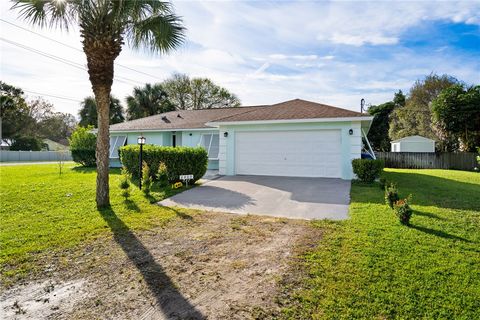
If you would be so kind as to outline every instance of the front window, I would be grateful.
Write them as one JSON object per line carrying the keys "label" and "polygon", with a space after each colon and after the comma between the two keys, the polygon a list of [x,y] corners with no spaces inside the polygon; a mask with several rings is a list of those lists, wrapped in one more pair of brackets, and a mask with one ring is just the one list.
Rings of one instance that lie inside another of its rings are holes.
{"label": "front window", "polygon": [[202,134],[201,137],[200,142],[200,146],[201,146],[207,150],[209,159],[218,159],[219,149],[219,134],[217,133],[214,133],[210,134]]}
{"label": "front window", "polygon": [[118,153],[119,148],[125,145],[127,137],[125,136],[111,136],[110,139],[110,145],[109,158],[119,158],[119,151]]}

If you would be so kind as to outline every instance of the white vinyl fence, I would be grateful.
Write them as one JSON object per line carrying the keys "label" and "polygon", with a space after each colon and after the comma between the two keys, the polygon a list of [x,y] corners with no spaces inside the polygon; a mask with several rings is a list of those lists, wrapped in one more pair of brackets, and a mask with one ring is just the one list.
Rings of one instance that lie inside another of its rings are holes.
{"label": "white vinyl fence", "polygon": [[62,151],[16,151],[0,150],[0,162],[18,162],[51,161],[57,161],[61,159],[65,161],[73,161],[70,151],[60,152]]}

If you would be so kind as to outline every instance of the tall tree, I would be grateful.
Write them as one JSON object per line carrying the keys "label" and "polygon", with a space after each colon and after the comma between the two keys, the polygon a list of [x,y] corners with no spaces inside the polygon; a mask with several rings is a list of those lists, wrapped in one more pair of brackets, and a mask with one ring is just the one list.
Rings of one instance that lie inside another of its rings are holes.
{"label": "tall tree", "polygon": [[478,85],[473,87],[465,88],[465,86],[460,84],[456,84],[442,91],[436,99],[432,103],[432,107],[434,119],[439,127],[459,139],[461,143],[459,148],[463,151],[475,152],[476,147],[480,146],[480,86]]}
{"label": "tall tree", "polygon": [[23,128],[23,124],[21,120],[26,120],[28,107],[23,95],[25,94],[21,89],[8,84],[0,80],[0,139],[10,139]]}
{"label": "tall tree", "polygon": [[390,143],[391,141],[388,135],[389,129],[390,116],[395,108],[400,108],[405,106],[405,101],[406,97],[400,89],[399,91],[395,93],[393,101],[389,101],[380,105],[372,106],[368,109],[368,113],[374,117],[372,124],[368,133],[368,138],[374,150],[381,151],[385,152],[390,150]]}
{"label": "tall tree", "polygon": [[171,78],[164,81],[163,85],[167,93],[169,98],[175,106],[175,108],[181,110],[221,108],[226,107],[240,107],[240,101],[237,96],[226,89],[216,84],[211,80],[207,78],[194,78],[190,79],[187,75],[181,74],[174,74]]}
{"label": "tall tree", "polygon": [[[81,108],[79,112],[80,119],[79,124],[81,126],[86,127],[90,125],[97,127],[98,122],[97,111],[97,107],[96,102],[94,97],[86,97],[81,103]],[[109,109],[110,115],[110,124],[119,123],[125,121],[124,111],[119,99],[115,98],[114,96],[110,96],[110,105]]]}
{"label": "tall tree", "polygon": [[127,102],[127,114],[128,120],[132,120],[166,112],[175,110],[175,108],[169,100],[166,92],[161,84],[147,84],[143,87],[135,87],[131,96],[127,96],[126,100]]}
{"label": "tall tree", "polygon": [[66,29],[73,24],[78,25],[82,39],[83,50],[87,59],[87,69],[97,105],[98,119],[98,127],[96,153],[97,165],[97,179],[96,202],[98,207],[104,207],[110,205],[109,196],[109,125],[110,120],[109,101],[114,75],[114,62],[120,53],[125,42],[129,43],[134,48],[144,48],[153,52],[168,52],[183,44],[184,34],[184,28],[180,19],[174,13],[172,7],[169,3],[157,0],[118,1],[114,0],[50,0],[46,1],[30,0],[14,0],[15,4],[13,8],[20,8],[20,16],[35,24],[42,26],[56,26]]}
{"label": "tall tree", "polygon": [[458,80],[448,75],[442,75],[430,74],[422,80],[417,80],[410,90],[404,107],[395,109],[390,118],[389,138],[393,140],[412,135],[420,135],[437,141],[438,148],[446,151],[450,151],[454,148],[455,142],[453,138],[443,136],[432,120],[431,102],[439,95],[441,91],[453,85],[458,83]]}
{"label": "tall tree", "polygon": [[191,94],[190,79],[187,75],[183,74],[175,73],[169,79],[165,80],[162,84],[168,95],[169,100],[173,103],[176,109],[180,110],[184,110],[188,109],[191,104]]}

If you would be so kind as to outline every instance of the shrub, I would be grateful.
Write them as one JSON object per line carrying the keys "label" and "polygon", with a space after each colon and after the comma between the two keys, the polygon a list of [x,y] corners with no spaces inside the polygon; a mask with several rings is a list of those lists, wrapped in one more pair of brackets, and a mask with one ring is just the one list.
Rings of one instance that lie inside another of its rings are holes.
{"label": "shrub", "polygon": [[375,179],[379,177],[384,167],[384,160],[360,159],[353,159],[352,162],[353,171],[362,182],[372,183]]}
{"label": "shrub", "polygon": [[123,166],[121,174],[122,173],[120,184],[121,185],[119,185],[122,190],[122,196],[126,198],[124,199],[127,200],[130,195],[130,190],[129,173]]}
{"label": "shrub", "polygon": [[39,151],[43,148],[42,147],[43,144],[41,140],[35,137],[27,136],[17,136],[12,140],[14,140],[10,148],[10,150],[15,151]]}
{"label": "shrub", "polygon": [[[167,173],[169,183],[179,181],[179,175],[188,174],[193,174],[195,182],[205,174],[207,169],[208,157],[206,150],[201,147],[167,147],[161,146],[147,145],[143,147],[143,159],[148,165],[150,169],[150,173],[158,173],[160,163],[164,163],[168,170]],[[139,160],[139,146],[135,145],[128,145],[120,148],[120,158],[122,163],[133,177],[138,178],[139,174],[138,162]]]}
{"label": "shrub", "polygon": [[168,179],[168,171],[166,166],[164,162],[159,163],[159,167],[156,178],[160,186],[163,187],[167,186],[169,182]]}
{"label": "shrub", "polygon": [[388,185],[389,184],[386,178],[384,177],[380,177],[379,180],[379,185],[382,190],[386,190],[385,189]]}
{"label": "shrub", "polygon": [[402,199],[395,202],[394,207],[394,211],[397,216],[398,217],[401,224],[405,225],[409,225],[409,222],[411,217],[413,213],[413,211],[409,205],[409,203],[411,200],[411,195],[409,195],[406,199]]}
{"label": "shrub", "polygon": [[148,164],[144,161],[143,160],[142,169],[142,190],[144,193],[144,194],[148,196],[150,193],[151,188],[152,184],[152,178]]}
{"label": "shrub", "polygon": [[89,167],[96,165],[96,157],[95,153],[96,143],[96,136],[91,132],[94,126],[82,127],[78,126],[74,131],[69,139],[70,150],[74,161],[84,166]]}
{"label": "shrub", "polygon": [[394,205],[399,199],[398,191],[396,186],[394,183],[390,183],[390,185],[387,185],[385,189],[385,202],[389,207],[393,209]]}

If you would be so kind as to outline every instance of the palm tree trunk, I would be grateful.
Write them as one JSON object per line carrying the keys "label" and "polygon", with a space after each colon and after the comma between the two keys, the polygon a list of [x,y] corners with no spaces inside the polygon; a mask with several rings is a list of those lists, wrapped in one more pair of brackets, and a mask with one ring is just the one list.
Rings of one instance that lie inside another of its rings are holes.
{"label": "palm tree trunk", "polygon": [[109,152],[110,148],[109,127],[109,117],[110,95],[111,87],[103,86],[98,88],[94,88],[94,92],[97,106],[98,122],[98,128],[96,150],[97,176],[96,185],[97,189],[96,198],[97,207],[106,207],[110,204],[109,199]]}

